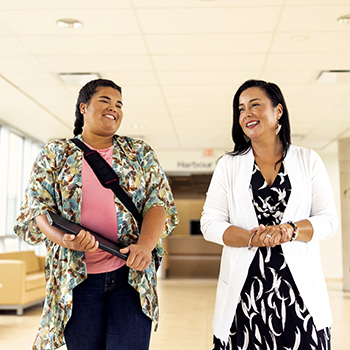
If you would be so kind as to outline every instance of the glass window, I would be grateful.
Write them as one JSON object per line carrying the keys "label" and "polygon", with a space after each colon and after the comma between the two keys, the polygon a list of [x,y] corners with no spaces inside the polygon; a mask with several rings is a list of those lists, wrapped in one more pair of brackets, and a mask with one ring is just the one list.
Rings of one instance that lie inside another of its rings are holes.
{"label": "glass window", "polygon": [[42,145],[24,136],[21,136],[6,126],[0,124],[0,162],[2,169],[0,172],[0,191],[3,195],[0,196],[0,252],[22,250],[31,250],[35,249],[38,254],[43,254],[43,246],[37,247],[30,246],[18,238],[13,232],[13,227],[24,193],[34,161]]}
{"label": "glass window", "polygon": [[22,184],[23,162],[23,149],[24,141],[23,137],[21,137],[11,132],[10,131],[9,140],[9,147],[8,170],[7,193],[7,199],[6,228],[5,235],[13,235],[13,224],[14,224],[22,197]]}
{"label": "glass window", "polygon": [[[7,199],[7,183],[8,173],[7,168],[8,170],[9,144],[8,142],[9,138],[9,130],[5,127],[1,126],[0,131],[0,164],[2,164],[2,171],[0,171],[0,191],[2,194],[0,197],[0,237],[5,236],[6,230],[6,224],[5,226],[6,221]],[[3,241],[0,242],[3,244]]]}

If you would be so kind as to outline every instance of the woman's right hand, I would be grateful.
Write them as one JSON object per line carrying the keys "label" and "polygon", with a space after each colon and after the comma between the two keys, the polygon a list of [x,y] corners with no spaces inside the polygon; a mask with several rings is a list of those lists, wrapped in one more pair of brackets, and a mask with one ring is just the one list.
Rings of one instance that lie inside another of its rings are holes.
{"label": "woman's right hand", "polygon": [[264,246],[271,247],[269,248],[274,247],[290,241],[291,235],[284,225],[274,225],[268,226],[260,225],[257,229],[256,236],[260,243]]}
{"label": "woman's right hand", "polygon": [[49,239],[57,244],[66,248],[75,250],[80,251],[88,251],[92,252],[97,250],[99,245],[94,236],[89,233],[88,231],[82,230],[76,236],[72,234],[64,233],[60,230],[50,225],[45,214],[41,214],[35,218],[36,222],[40,229]]}
{"label": "woman's right hand", "polygon": [[86,251],[93,252],[97,250],[99,246],[98,240],[97,242],[95,238],[95,237],[88,232],[89,231],[81,230],[78,235],[74,235],[65,233],[62,237],[62,242],[64,247],[75,250],[80,251]]}

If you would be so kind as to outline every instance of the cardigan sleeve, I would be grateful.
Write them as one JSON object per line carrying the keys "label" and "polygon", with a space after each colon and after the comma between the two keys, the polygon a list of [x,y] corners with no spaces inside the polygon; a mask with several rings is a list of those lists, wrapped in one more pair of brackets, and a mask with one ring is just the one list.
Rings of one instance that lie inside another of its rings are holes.
{"label": "cardigan sleeve", "polygon": [[337,213],[336,212],[331,185],[326,169],[321,159],[317,153],[311,150],[310,157],[310,168],[311,176],[312,196],[311,211],[310,216],[308,219],[312,225],[314,231],[312,239],[329,239],[335,232],[338,225]]}
{"label": "cardigan sleeve", "polygon": [[38,244],[44,242],[47,238],[41,231],[33,218],[46,213],[47,209],[57,211],[57,192],[55,192],[55,178],[57,169],[63,157],[65,143],[58,141],[47,144],[41,151],[35,162],[25,191],[24,198],[21,204],[14,228],[14,232],[25,241],[30,244]]}
{"label": "cardigan sleeve", "polygon": [[227,228],[231,225],[229,211],[229,202],[227,179],[227,174],[225,156],[220,159],[214,172],[209,186],[201,218],[201,230],[205,239],[218,244],[224,245],[223,239],[223,235]]}

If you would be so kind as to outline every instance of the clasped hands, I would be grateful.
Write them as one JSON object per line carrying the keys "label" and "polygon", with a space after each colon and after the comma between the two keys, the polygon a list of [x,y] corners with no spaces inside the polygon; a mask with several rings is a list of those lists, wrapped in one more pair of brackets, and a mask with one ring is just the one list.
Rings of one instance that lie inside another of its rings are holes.
{"label": "clasped hands", "polygon": [[288,224],[275,225],[267,226],[260,224],[259,226],[248,231],[251,235],[255,234],[252,240],[252,245],[260,247],[261,246],[274,247],[290,241],[292,237],[293,232],[293,228]]}
{"label": "clasped hands", "polygon": [[[145,270],[150,264],[152,260],[152,254],[150,249],[146,245],[140,244],[132,244],[127,247],[120,250],[121,253],[125,254],[129,254],[126,262],[127,266],[133,269],[141,271]],[[81,230],[78,235],[64,234],[62,240],[64,246],[70,249],[81,251],[95,252],[98,248],[99,244],[95,237],[85,230]]]}

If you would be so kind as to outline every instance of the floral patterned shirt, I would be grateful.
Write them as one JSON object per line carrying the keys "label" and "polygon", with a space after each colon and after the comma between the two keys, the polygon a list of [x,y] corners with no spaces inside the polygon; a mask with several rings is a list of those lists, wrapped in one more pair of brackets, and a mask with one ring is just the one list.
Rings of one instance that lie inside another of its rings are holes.
{"label": "floral patterned shirt", "polygon": [[[47,210],[51,210],[76,223],[81,223],[81,213],[82,185],[81,179],[82,152],[75,144],[67,139],[51,141],[42,150],[35,161],[31,174],[14,228],[15,233],[29,244],[45,243],[47,251],[45,267],[46,285],[46,297],[39,329],[32,349],[56,349],[64,344],[64,328],[72,313],[72,289],[87,278],[85,259],[85,253],[65,248],[51,241],[44,235],[36,224],[35,217],[45,214]],[[173,198],[169,184],[155,154],[149,145],[142,141],[126,137],[114,136],[113,167],[118,176],[121,187],[128,193],[143,216],[152,206],[164,206],[167,216],[162,238],[170,234],[179,221]],[[130,269],[129,282],[140,294],[141,305],[144,313],[154,321],[156,329],[158,324],[159,312],[156,285],[156,271],[154,261],[149,266],[145,271],[138,271]],[[133,217],[116,196],[115,201],[117,210],[118,232],[118,241],[122,244],[128,245],[137,242],[139,235],[137,224]],[[167,254],[159,241],[155,249],[159,257]],[[82,139],[80,135],[76,138]]]}

